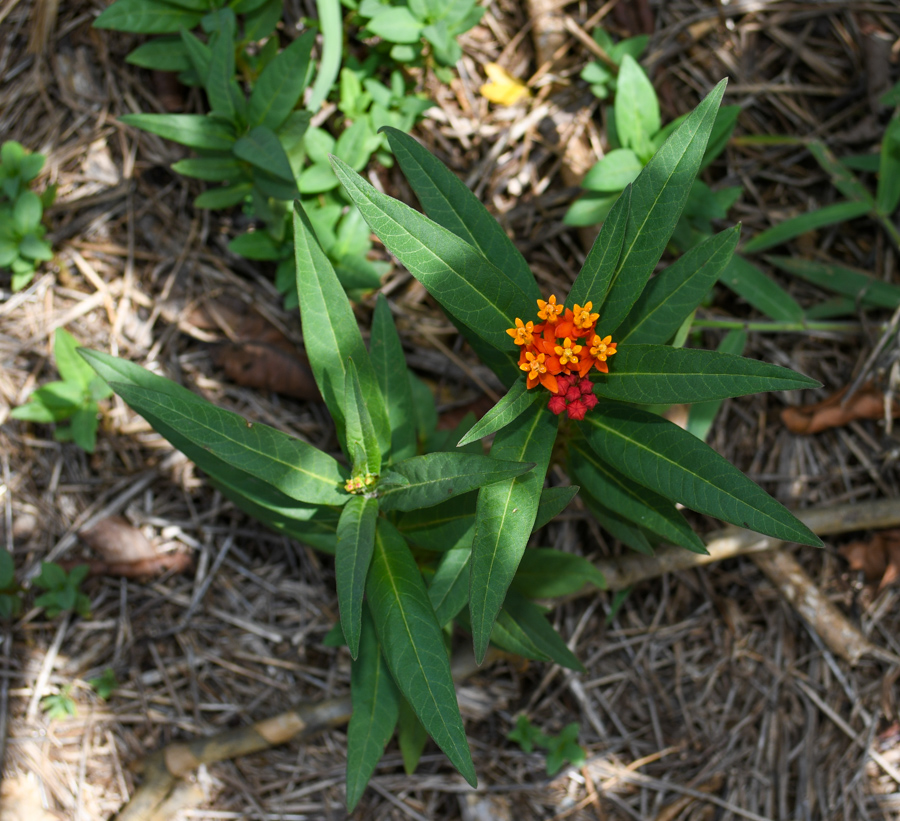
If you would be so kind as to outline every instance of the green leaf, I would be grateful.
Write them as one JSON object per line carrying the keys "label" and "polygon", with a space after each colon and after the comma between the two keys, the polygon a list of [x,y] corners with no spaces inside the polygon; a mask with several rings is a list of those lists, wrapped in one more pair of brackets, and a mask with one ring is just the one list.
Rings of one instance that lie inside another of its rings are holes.
{"label": "green leaf", "polygon": [[[690,409],[686,429],[702,441],[705,441],[723,401],[718,400],[693,404]],[[747,332],[743,330],[731,330],[725,336],[717,348],[718,352],[737,355],[742,354],[747,341]]]}
{"label": "green leaf", "polygon": [[583,588],[585,584],[591,584],[600,589],[605,589],[605,581],[601,572],[595,568],[593,564],[581,556],[547,548],[528,548],[524,552],[511,587],[520,594],[530,599],[559,597],[575,593]]}
{"label": "green leaf", "polygon": [[206,181],[216,182],[235,181],[244,176],[240,163],[230,156],[207,157],[191,158],[178,161],[171,166],[173,170],[182,175]]}
{"label": "green leaf", "polygon": [[456,447],[462,447],[470,443],[481,439],[505,427],[519,417],[539,398],[545,398],[543,394],[538,391],[527,391],[525,380],[517,380],[504,397],[477,423],[459,440]]}
{"label": "green leaf", "polygon": [[[305,347],[315,379],[335,423],[340,439],[344,436],[345,385],[348,359],[354,360],[364,395],[371,398],[379,395],[378,381],[350,304],[329,260],[322,249],[302,205],[295,201],[293,222],[298,294],[302,294],[300,309]],[[391,438],[387,412],[383,401],[370,403],[368,408],[382,454],[389,451]]]}
{"label": "green leaf", "polygon": [[841,201],[784,221],[762,232],[745,244],[742,250],[746,254],[756,253],[791,240],[802,234],[831,225],[848,221],[869,214],[872,210],[871,204],[863,201]]}
{"label": "green leaf", "polygon": [[818,286],[848,297],[862,305],[895,310],[900,304],[900,287],[891,283],[880,280],[865,272],[838,265],[791,257],[767,256],[766,260],[787,273],[797,276]]}
{"label": "green leaf", "polygon": [[371,417],[368,410],[368,405],[382,403],[380,391],[376,389],[375,396],[364,397],[360,385],[358,374],[354,363],[351,358],[347,364],[344,391],[347,454],[352,463],[353,475],[380,474],[383,455],[380,450]]}
{"label": "green leaf", "polygon": [[614,276],[622,251],[625,235],[626,225],[629,218],[632,193],[632,187],[628,186],[617,199],[602,227],[570,291],[567,302],[571,309],[575,304],[584,305],[590,301],[597,312],[601,311]]}
{"label": "green leaf", "polygon": [[706,553],[705,545],[676,508],[665,496],[653,492],[628,478],[590,449],[580,445],[571,448],[571,466],[572,474],[586,491],[607,509],[645,529],[651,531],[670,543],[679,545],[693,552]]}
{"label": "green leaf", "polygon": [[582,187],[588,190],[609,193],[618,193],[634,181],[642,170],[644,165],[633,151],[627,148],[613,150],[608,153],[588,171],[582,182]]}
{"label": "green leaf", "polygon": [[637,552],[651,557],[655,555],[654,549],[644,530],[634,523],[606,508],[588,493],[584,491],[582,498],[586,505],[600,525],[610,533],[613,537]]}
{"label": "green leaf", "polygon": [[655,345],[626,345],[619,348],[614,360],[610,360],[610,372],[597,378],[594,384],[594,394],[611,399],[642,404],[671,404],[713,400],[772,390],[793,390],[819,387],[820,383],[786,368],[756,360],[713,351]]}
{"label": "green leaf", "polygon": [[470,492],[429,507],[406,512],[398,520],[397,527],[410,542],[424,549],[446,551],[459,548],[470,548],[474,534],[476,494]]}
{"label": "green leaf", "polygon": [[195,34],[183,28],[180,33],[183,47],[190,64],[201,84],[205,86],[208,79],[212,53],[210,45],[201,41]]}
{"label": "green leaf", "polygon": [[248,181],[208,190],[195,197],[194,208],[203,209],[220,209],[232,207],[243,202],[253,192],[253,185]]}
{"label": "green leaf", "polygon": [[503,608],[540,653],[561,666],[584,673],[585,668],[568,648],[560,636],[547,620],[541,608],[514,590],[510,590]]}
{"label": "green leaf", "polygon": [[725,148],[734,130],[739,115],[742,109],[741,105],[726,105],[719,108],[701,165],[701,170],[707,167]]}
{"label": "green leaf", "polygon": [[502,351],[508,349],[510,340],[505,330],[513,326],[515,316],[524,317],[532,314],[533,304],[522,290],[503,272],[486,259],[474,248],[451,232],[400,202],[380,193],[338,158],[333,156],[332,164],[345,189],[362,213],[367,222],[388,248],[445,308],[490,344]]}
{"label": "green leaf", "polygon": [[22,256],[38,261],[48,261],[53,258],[53,253],[50,245],[46,242],[40,239],[33,233],[27,233],[22,238],[19,244],[19,252]]}
{"label": "green leaf", "polygon": [[335,557],[335,573],[342,629],[352,657],[356,660],[359,649],[361,625],[366,578],[369,568],[374,547],[376,521],[378,510],[377,499],[355,496],[344,505],[337,528],[337,541]]}
{"label": "green leaf", "polygon": [[329,94],[338,76],[342,62],[343,28],[341,5],[340,0],[316,0],[317,14],[323,42],[318,72],[308,104],[309,111],[316,112]]}
{"label": "green leaf", "polygon": [[98,426],[98,408],[97,403],[91,401],[76,411],[72,416],[70,425],[73,441],[83,450],[88,453],[93,453],[96,445],[96,437]]}
{"label": "green leaf", "polygon": [[146,69],[163,71],[180,72],[188,70],[191,66],[181,38],[177,37],[159,37],[142,44],[127,55],[126,62]]}
{"label": "green leaf", "polygon": [[93,27],[97,28],[144,34],[159,34],[176,33],[182,28],[191,29],[198,25],[204,15],[204,11],[193,11],[156,0],[117,0],[94,21]]}
{"label": "green leaf", "polygon": [[[623,248],[604,303],[600,309],[599,325],[608,333],[614,332],[643,290],[674,230],[696,177],[726,84],[724,79],[691,113],[650,160],[633,185]],[[617,97],[621,95],[621,76]]]}
{"label": "green leaf", "polygon": [[691,249],[649,282],[618,330],[617,343],[664,343],[671,339],[683,322],[706,296],[730,260],[739,237],[740,226],[735,226],[710,237]]}
{"label": "green leaf", "polygon": [[439,624],[443,627],[450,623],[466,605],[469,595],[469,561],[471,554],[471,547],[466,547],[449,550],[442,556],[428,589],[428,594]]}
{"label": "green leaf", "polygon": [[476,528],[472,551],[469,604],[476,660],[481,664],[488,646],[493,625],[533,529],[545,476],[556,437],[558,418],[549,412],[543,404],[533,404],[520,418],[515,426],[503,429],[497,434],[492,447],[492,457],[518,462],[527,461],[536,465],[535,469],[527,474],[482,488],[479,492],[476,513]]}
{"label": "green leaf", "polygon": [[367,598],[384,655],[395,682],[428,732],[471,786],[476,786],[477,781],[456,699],[449,661],[442,633],[417,566],[403,538],[387,520],[380,518],[376,531],[375,548],[367,584]]}
{"label": "green leaf", "polygon": [[816,140],[807,144],[810,152],[824,170],[829,174],[832,184],[845,196],[852,200],[856,200],[866,203],[870,209],[875,209],[875,201],[868,189],[847,166],[839,161],[824,143]]}
{"label": "green leaf", "polygon": [[593,413],[580,424],[593,450],[608,464],[614,464],[623,474],[642,485],[698,511],[779,539],[821,547],[821,541],[785,508],[717,453],[686,431],[654,414],[602,399]]}
{"label": "green leaf", "polygon": [[351,686],[352,712],[347,732],[347,758],[346,799],[348,812],[352,812],[363,793],[393,733],[398,720],[400,696],[385,663],[369,610],[364,608],[359,654],[351,666]]}
{"label": "green leaf", "polygon": [[313,504],[343,505],[349,498],[342,487],[349,473],[332,457],[301,441],[260,423],[251,424],[237,414],[218,408],[185,389],[134,364],[94,351],[80,349],[80,353],[123,399],[139,413],[144,410],[180,432],[183,436],[221,459],[277,488],[291,498]]}
{"label": "green leaf", "polygon": [[155,134],[192,148],[225,151],[230,151],[235,143],[235,137],[231,126],[205,115],[189,114],[155,114],[141,113],[124,115],[119,118],[121,122]]}
{"label": "green leaf", "polygon": [[40,223],[43,211],[39,196],[30,190],[23,190],[17,198],[13,210],[13,223],[19,235],[34,231]]}
{"label": "green leaf", "polygon": [[563,512],[570,502],[578,493],[580,487],[574,486],[544,488],[541,494],[539,505],[534,526],[535,531],[545,526],[558,515]]}
{"label": "green leaf", "polygon": [[274,130],[279,128],[299,102],[305,88],[311,50],[316,34],[310,30],[296,39],[267,65],[259,76],[249,98],[248,119],[250,126],[262,125]]}
{"label": "green leaf", "polygon": [[408,511],[434,505],[477,488],[518,476],[530,470],[535,466],[534,462],[525,463],[504,461],[477,454],[440,452],[415,457],[393,464],[390,469],[408,479],[409,485],[393,487],[379,493],[382,510]]}
{"label": "green leaf", "polygon": [[530,299],[540,298],[540,292],[528,264],[501,226],[469,188],[439,160],[412,137],[392,127],[383,127],[379,132],[385,134],[400,167],[417,196],[427,216],[477,249],[498,268],[505,272]]}
{"label": "green leaf", "polygon": [[374,34],[391,43],[417,43],[421,36],[422,26],[406,7],[388,7],[366,23],[366,27]]}
{"label": "green leaf", "polygon": [[413,775],[416,770],[428,738],[427,732],[406,699],[401,696],[400,701],[398,728],[398,740],[405,772],[409,775]]}
{"label": "green leaf", "polygon": [[762,313],[775,320],[791,322],[800,322],[803,318],[803,311],[800,305],[779,285],[756,266],[741,256],[733,256],[721,276],[721,282],[740,296]]}
{"label": "green leaf", "polygon": [[387,411],[391,432],[390,461],[399,461],[416,455],[417,449],[414,404],[402,345],[391,315],[391,311],[384,294],[378,294],[373,316],[370,340],[370,357]]}
{"label": "green leaf", "polygon": [[883,137],[881,148],[876,203],[878,212],[885,216],[892,215],[900,203],[900,116],[895,115],[888,124]]}
{"label": "green leaf", "polygon": [[[232,84],[235,76],[234,29],[235,20],[233,12],[229,9],[219,10],[220,24],[217,36],[212,40],[209,70],[204,82],[211,109],[234,122],[237,114],[236,100],[233,94]],[[238,92],[242,103],[244,96]]]}
{"label": "green leaf", "polygon": [[228,243],[228,249],[233,253],[255,260],[267,260],[271,261],[280,260],[283,255],[283,251],[280,245],[274,241],[268,233],[259,230],[237,236]]}
{"label": "green leaf", "polygon": [[245,136],[240,138],[234,143],[233,152],[235,156],[268,173],[279,179],[294,184],[294,176],[287,156],[276,134],[271,129],[264,126],[256,126]]}
{"label": "green leaf", "polygon": [[563,219],[563,224],[570,226],[579,227],[591,226],[604,221],[618,198],[618,195],[603,194],[589,192],[584,194],[572,204]]}
{"label": "green leaf", "polygon": [[659,130],[661,125],[659,103],[651,82],[642,68],[629,54],[624,54],[617,79],[617,91],[614,104],[615,124],[620,143],[624,148],[633,150],[639,155],[645,156],[649,153],[651,137]]}
{"label": "green leaf", "polygon": [[63,380],[77,384],[85,392],[95,376],[94,370],[76,353],[78,343],[73,336],[62,328],[58,328],[54,335],[54,346],[53,350],[57,368]]}

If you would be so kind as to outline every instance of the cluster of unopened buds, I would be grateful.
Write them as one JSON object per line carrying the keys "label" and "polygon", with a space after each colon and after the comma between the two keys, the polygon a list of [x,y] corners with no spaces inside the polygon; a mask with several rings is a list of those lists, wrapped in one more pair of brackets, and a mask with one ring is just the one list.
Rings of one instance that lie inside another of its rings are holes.
{"label": "cluster of unopened buds", "polygon": [[583,419],[586,413],[598,403],[588,376],[594,367],[602,373],[608,373],[607,359],[616,353],[616,343],[612,342],[611,336],[602,337],[594,330],[600,314],[592,312],[592,301],[569,309],[556,302],[556,297],[552,294],[547,301],[537,299],[539,323],[529,322],[516,318],[515,327],[506,330],[520,350],[519,367],[527,373],[527,388],[531,389],[539,384],[555,395],[548,402],[549,409],[557,415],[565,411],[571,419]]}

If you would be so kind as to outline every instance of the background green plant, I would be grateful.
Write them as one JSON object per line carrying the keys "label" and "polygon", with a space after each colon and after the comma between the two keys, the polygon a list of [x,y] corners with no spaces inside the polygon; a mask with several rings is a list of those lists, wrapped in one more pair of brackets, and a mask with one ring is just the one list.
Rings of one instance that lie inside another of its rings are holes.
{"label": "background green plant", "polygon": [[44,155],[29,152],[17,141],[6,141],[0,148],[0,270],[7,269],[12,273],[12,291],[19,291],[30,283],[40,262],[52,259],[53,253],[50,245],[43,238],[47,229],[42,223],[44,209],[50,206],[55,198],[56,186],[49,186],[40,196],[31,190],[30,185],[38,176],[46,160]]}
{"label": "background green plant", "polygon": [[[77,343],[73,336],[63,329],[57,328],[54,338],[54,355],[61,380],[49,383],[34,391],[26,404],[13,409],[10,415],[15,419],[47,424],[55,423],[54,438],[58,441],[73,441],[89,454],[94,452],[99,421],[99,402],[113,393],[104,382],[76,353]],[[58,423],[70,421],[69,426],[62,426]]]}
{"label": "background green plant", "polygon": [[[819,384],[787,369],[722,352],[679,348],[685,322],[727,264],[739,236],[736,228],[712,235],[651,280],[651,275],[671,237],[707,150],[724,89],[724,81],[674,131],[615,203],[567,299],[568,304],[592,301],[604,333],[612,333],[620,346],[609,373],[594,379],[597,408],[577,424],[567,424],[558,449],[559,418],[548,410],[544,389],[525,391],[507,328],[533,315],[540,292],[524,258],[470,190],[416,141],[392,127],[382,132],[428,216],[379,192],[337,156],[332,168],[369,226],[463,330],[511,391],[481,423],[467,422],[449,437],[436,434],[433,398],[408,371],[386,299],[377,299],[368,350],[337,274],[301,201],[295,203],[292,228],[303,334],[310,365],[335,426],[343,461],[289,435],[215,407],[186,389],[130,363],[90,350],[81,353],[117,394],[205,472],[226,497],[271,526],[334,555],[340,615],[330,643],[346,643],[353,659],[351,689],[355,709],[348,731],[347,805],[354,807],[396,728],[407,768],[415,765],[427,732],[471,784],[475,776],[450,674],[448,651],[454,625],[471,634],[479,662],[490,645],[534,659],[582,669],[535,600],[603,582],[582,558],[527,546],[533,534],[569,504],[578,487],[544,487],[553,452],[563,453],[585,501],[612,534],[647,553],[663,540],[702,552],[704,548],[676,504],[789,541],[822,544],[794,516],[699,439],[655,414],[655,407],[678,402],[716,401],[754,391],[798,389]],[[492,434],[489,457],[478,440]]]}
{"label": "background green plant", "polygon": [[34,599],[35,606],[44,608],[48,618],[54,618],[64,612],[71,612],[84,617],[90,616],[90,600],[87,595],[81,592],[80,587],[89,572],[89,565],[79,565],[67,571],[54,562],[41,562],[41,573],[33,579],[32,586],[47,591]]}
{"label": "background green plant", "polygon": [[517,718],[516,727],[507,735],[508,739],[515,742],[527,753],[533,752],[536,746],[546,750],[546,770],[548,775],[552,777],[568,762],[575,768],[581,768],[586,760],[586,752],[577,742],[579,727],[577,723],[570,723],[556,736],[548,735],[532,724],[529,718],[523,714]]}

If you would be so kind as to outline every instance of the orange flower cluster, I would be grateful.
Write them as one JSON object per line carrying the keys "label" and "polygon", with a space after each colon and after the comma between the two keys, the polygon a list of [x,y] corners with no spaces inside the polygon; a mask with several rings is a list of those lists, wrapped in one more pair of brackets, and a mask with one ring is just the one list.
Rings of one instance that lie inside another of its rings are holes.
{"label": "orange flower cluster", "polygon": [[[591,385],[587,377],[592,368],[608,374],[607,358],[616,353],[616,343],[612,342],[611,336],[602,337],[594,331],[599,313],[592,313],[592,302],[569,309],[556,302],[556,297],[552,294],[547,301],[537,299],[539,324],[530,321],[524,324],[520,318],[515,319],[516,326],[506,331],[521,349],[519,363],[520,369],[526,372],[528,390],[540,384],[556,395],[566,397],[577,386]],[[582,401],[588,396],[593,399],[588,410],[596,404],[596,399],[588,389],[581,390],[582,400],[577,400],[573,391],[572,401]],[[550,409],[557,413],[571,406],[556,404]]]}

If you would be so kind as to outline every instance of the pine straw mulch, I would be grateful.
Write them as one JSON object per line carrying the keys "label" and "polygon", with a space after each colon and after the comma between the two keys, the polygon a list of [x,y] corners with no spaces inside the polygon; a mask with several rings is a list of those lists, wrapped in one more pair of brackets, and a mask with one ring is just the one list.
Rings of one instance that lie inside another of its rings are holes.
{"label": "pine straw mulch", "polygon": [[[337,616],[331,563],[312,550],[261,528],[222,499],[189,464],[118,400],[109,401],[95,455],[54,442],[48,428],[7,421],[8,410],[53,375],[49,344],[55,328],[65,326],[86,345],[118,354],[177,379],[217,403],[335,450],[332,429],[321,405],[230,383],[211,359],[242,313],[217,312],[216,305],[251,306],[291,342],[300,344],[296,314],[283,311],[267,271],[224,250],[241,217],[192,211],[197,186],[168,170],[182,154],[176,146],[117,124],[122,112],[162,110],[153,78],[123,63],[136,39],[90,29],[101,3],[63,4],[41,59],[25,52],[28,35],[51,4],[9,0],[0,6],[0,132],[50,156],[43,179],[59,184],[59,201],[48,214],[59,263],[0,306],[0,464],[3,487],[3,540],[27,580],[44,560],[73,560],[87,555],[77,532],[108,515],[123,515],[161,547],[193,556],[193,570],[143,583],[102,576],[88,582],[93,617],[46,619],[35,610],[4,630],[0,695],[8,723],[4,775],[8,789],[37,795],[51,819],[109,819],[135,791],[129,764],[171,740],[205,736],[349,689],[348,656],[320,643]],[[432,746],[413,777],[404,776],[397,746],[390,747],[354,817],[361,819],[653,818],[660,819],[900,819],[898,666],[869,657],[853,668],[822,643],[747,557],[664,576],[637,586],[610,620],[612,593],[562,603],[552,617],[588,670],[585,674],[506,661],[480,672],[461,688],[461,702],[481,787],[473,793]],[[464,42],[466,54],[452,87],[428,84],[439,108],[417,135],[471,184],[513,233],[546,292],[565,293],[584,256],[583,236],[560,225],[580,168],[565,150],[575,144],[602,151],[605,111],[576,78],[589,53],[581,36],[602,18],[620,35],[654,26],[649,63],[667,119],[689,110],[722,75],[732,78],[725,101],[743,105],[738,135],[782,134],[822,138],[839,154],[874,150],[886,117],[872,102],[896,78],[900,14],[894,2],[702,2],[554,4],[546,21],[528,16],[537,6],[497,0]],[[857,378],[888,316],[868,314],[858,336],[751,334],[748,354],[798,368],[826,386],[805,396],[765,395],[725,403],[709,442],[795,509],[898,496],[898,437],[879,422],[859,422],[805,439],[788,434],[777,417],[784,404],[820,399]],[[198,770],[183,818],[331,819],[344,817],[345,734],[334,729],[307,740]],[[708,173],[709,182],[744,185],[745,194],[733,211],[748,235],[838,196],[803,147],[734,144]],[[447,421],[495,387],[418,285],[396,267],[385,282],[413,367],[435,387]],[[832,539],[823,550],[789,548],[823,592],[885,652],[900,653],[897,587],[876,594],[847,569]],[[791,253],[829,256],[897,282],[896,251],[870,220],[862,219],[795,241]],[[589,763],[548,780],[541,755],[524,753],[505,738],[520,711],[549,733],[578,720]],[[540,542],[598,559],[621,551],[576,504],[543,532]],[[489,59],[532,81],[535,97],[515,110],[489,106],[477,91]],[[65,720],[47,720],[40,699],[70,685],[79,715]],[[724,289],[706,314],[745,320],[756,315]],[[122,684],[107,703],[100,702],[85,683],[110,666]],[[781,280],[805,307],[824,299],[813,286]],[[867,376],[884,382],[897,350],[891,342]],[[393,194],[409,193],[397,172],[376,177]],[[290,20],[314,13],[311,1],[285,5]],[[553,62],[538,60],[532,42],[544,36]],[[366,328],[373,301],[363,300],[357,314]],[[712,348],[720,336],[705,331],[702,343]],[[704,533],[716,523],[693,518]],[[185,111],[199,105],[190,91]]]}

